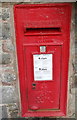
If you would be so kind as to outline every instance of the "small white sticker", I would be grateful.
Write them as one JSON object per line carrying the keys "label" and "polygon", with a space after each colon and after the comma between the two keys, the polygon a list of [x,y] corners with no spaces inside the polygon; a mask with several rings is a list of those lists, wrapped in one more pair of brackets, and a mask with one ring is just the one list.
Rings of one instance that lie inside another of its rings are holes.
{"label": "small white sticker", "polygon": [[34,67],[34,79],[35,81],[39,81],[52,80],[52,56],[54,55],[50,54],[36,54],[38,55],[33,55]]}

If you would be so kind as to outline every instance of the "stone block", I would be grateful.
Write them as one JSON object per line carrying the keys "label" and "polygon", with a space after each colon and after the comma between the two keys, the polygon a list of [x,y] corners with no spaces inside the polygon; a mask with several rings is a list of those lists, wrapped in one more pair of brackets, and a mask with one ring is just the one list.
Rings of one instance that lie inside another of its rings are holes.
{"label": "stone block", "polygon": [[11,35],[10,24],[8,23],[2,23],[2,39],[4,40],[9,39]]}
{"label": "stone block", "polygon": [[10,40],[3,42],[3,46],[2,49],[3,47],[3,52],[13,52],[14,50],[14,46],[11,40]]}
{"label": "stone block", "polygon": [[72,88],[71,91],[72,94],[75,95],[76,89],[77,88]]}
{"label": "stone block", "polygon": [[1,54],[0,55],[0,64],[7,65],[5,64],[10,64],[11,62],[11,55],[8,53],[3,53]]}
{"label": "stone block", "polygon": [[5,104],[16,103],[17,102],[17,98],[18,98],[16,93],[15,88],[14,86],[3,86],[2,89],[2,103]]}
{"label": "stone block", "polygon": [[2,21],[0,24],[0,38],[2,38]]}
{"label": "stone block", "polygon": [[75,77],[75,86],[77,89],[77,74]]}
{"label": "stone block", "polygon": [[9,83],[10,83],[16,80],[16,74],[13,72],[5,72],[1,74],[0,75],[2,79],[2,82]]}
{"label": "stone block", "polygon": [[4,7],[6,8],[0,7],[0,20],[4,20],[3,21],[9,20],[10,16],[10,12],[9,8]]}
{"label": "stone block", "polygon": [[75,102],[75,107],[76,117],[77,119],[77,87],[76,89],[76,93]]}
{"label": "stone block", "polygon": [[2,85],[0,85],[0,104],[2,104]]}
{"label": "stone block", "polygon": [[17,118],[18,116],[19,107],[18,106],[15,102],[14,104],[9,104],[8,107],[9,116],[12,118]]}
{"label": "stone block", "polygon": [[0,7],[0,20],[2,20],[2,7]]}
{"label": "stone block", "polygon": [[4,20],[4,21],[9,19],[10,17],[10,12],[9,8],[2,8],[2,20]]}
{"label": "stone block", "polygon": [[68,102],[69,100],[68,105],[68,116],[71,116],[75,114],[75,95],[73,94],[69,94],[69,98]]}
{"label": "stone block", "polygon": [[0,106],[0,120],[2,119],[2,106]]}
{"label": "stone block", "polygon": [[2,106],[2,118],[8,118],[8,116],[7,107],[6,106]]}
{"label": "stone block", "polygon": [[0,41],[0,53],[2,53],[2,47],[3,41]]}

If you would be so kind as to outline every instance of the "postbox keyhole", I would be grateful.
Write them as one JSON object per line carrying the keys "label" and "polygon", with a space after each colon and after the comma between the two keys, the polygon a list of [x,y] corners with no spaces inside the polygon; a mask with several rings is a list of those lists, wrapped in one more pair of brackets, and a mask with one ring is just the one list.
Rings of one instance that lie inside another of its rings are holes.
{"label": "postbox keyhole", "polygon": [[36,83],[32,83],[32,89],[35,89],[36,87]]}

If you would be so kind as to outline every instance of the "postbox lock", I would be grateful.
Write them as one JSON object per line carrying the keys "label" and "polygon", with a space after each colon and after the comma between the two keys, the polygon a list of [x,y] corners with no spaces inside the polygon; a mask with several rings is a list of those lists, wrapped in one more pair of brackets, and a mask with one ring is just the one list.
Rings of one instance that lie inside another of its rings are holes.
{"label": "postbox lock", "polygon": [[32,83],[32,89],[35,89],[36,87],[36,83]]}

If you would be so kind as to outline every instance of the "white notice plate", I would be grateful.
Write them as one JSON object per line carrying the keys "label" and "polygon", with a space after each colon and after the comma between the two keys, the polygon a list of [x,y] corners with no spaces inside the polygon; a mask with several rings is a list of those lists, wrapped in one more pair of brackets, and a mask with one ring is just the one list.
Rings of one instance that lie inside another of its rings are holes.
{"label": "white notice plate", "polygon": [[52,80],[52,56],[54,55],[50,54],[35,54],[37,55],[33,55],[34,67],[34,79],[35,81],[39,81]]}

